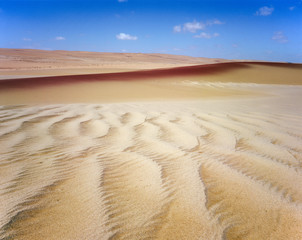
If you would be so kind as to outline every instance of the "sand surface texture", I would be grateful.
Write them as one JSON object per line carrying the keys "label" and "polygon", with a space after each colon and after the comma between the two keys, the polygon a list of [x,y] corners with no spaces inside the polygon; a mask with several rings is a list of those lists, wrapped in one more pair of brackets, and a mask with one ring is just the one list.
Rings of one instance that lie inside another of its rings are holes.
{"label": "sand surface texture", "polygon": [[[223,71],[206,68],[201,68],[193,74],[194,68],[187,71],[177,69],[113,75],[82,76],[62,78],[47,78],[29,79],[29,85],[21,83],[26,79],[0,80],[0,187],[0,239],[164,239],[200,239],[205,240],[240,239],[302,239],[302,92],[301,65],[247,63],[243,66],[223,65]],[[106,98],[99,97],[111,90]],[[91,97],[84,96],[92,91]],[[145,79],[146,74],[153,77]],[[176,76],[173,71],[180,71]]]}

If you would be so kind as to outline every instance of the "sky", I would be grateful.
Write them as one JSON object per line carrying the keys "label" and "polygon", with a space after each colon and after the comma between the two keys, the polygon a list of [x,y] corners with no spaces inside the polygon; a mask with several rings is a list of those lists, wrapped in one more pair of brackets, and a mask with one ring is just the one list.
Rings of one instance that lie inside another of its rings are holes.
{"label": "sky", "polygon": [[216,58],[295,62],[302,63],[302,0],[0,0],[0,48],[27,48],[31,49],[111,52],[160,53]]}

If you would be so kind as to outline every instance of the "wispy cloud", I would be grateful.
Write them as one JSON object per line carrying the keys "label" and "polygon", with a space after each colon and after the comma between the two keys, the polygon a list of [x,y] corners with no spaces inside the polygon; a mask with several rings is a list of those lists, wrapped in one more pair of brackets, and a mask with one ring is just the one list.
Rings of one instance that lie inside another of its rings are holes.
{"label": "wispy cloud", "polygon": [[220,36],[219,35],[219,33],[209,34],[211,33],[202,32],[199,34],[194,36],[194,38],[199,38],[210,39],[216,37]]}
{"label": "wispy cloud", "polygon": [[181,25],[178,25],[173,27],[173,31],[176,33],[181,32],[182,28]]}
{"label": "wispy cloud", "polygon": [[214,25],[216,25],[225,24],[219,20],[215,19],[213,20],[208,20],[205,22],[199,21],[201,22],[199,22],[195,20],[191,22],[187,22],[181,25],[177,25],[173,27],[173,31],[176,33],[185,32],[197,33],[195,32],[206,29],[206,27]]}
{"label": "wispy cloud", "polygon": [[177,48],[173,48],[172,50],[176,52],[181,51],[183,49]]}
{"label": "wispy cloud", "polygon": [[130,34],[122,33],[118,33],[120,34],[116,35],[116,38],[120,40],[136,40],[139,38],[136,36],[131,36]]}
{"label": "wispy cloud", "polygon": [[213,20],[208,20],[206,23],[206,25],[210,26],[213,25],[217,25],[224,24],[224,22],[219,21],[221,20],[215,19]]}
{"label": "wispy cloud", "polygon": [[288,10],[293,11],[296,7],[295,6],[292,6],[288,8],[290,9]]}
{"label": "wispy cloud", "polygon": [[118,2],[127,2],[129,0],[118,0]]}
{"label": "wispy cloud", "polygon": [[24,38],[21,40],[26,41],[32,41],[32,39],[30,38]]}
{"label": "wispy cloud", "polygon": [[268,16],[272,14],[274,10],[274,7],[269,7],[265,6],[260,8],[259,9],[256,13],[257,16]]}
{"label": "wispy cloud", "polygon": [[59,41],[63,40],[66,40],[66,38],[61,36],[58,36],[54,39]]}
{"label": "wispy cloud", "polygon": [[276,31],[272,37],[272,41],[273,40],[279,43],[287,43],[288,41],[287,37],[284,35],[282,31],[277,31],[277,33]]}

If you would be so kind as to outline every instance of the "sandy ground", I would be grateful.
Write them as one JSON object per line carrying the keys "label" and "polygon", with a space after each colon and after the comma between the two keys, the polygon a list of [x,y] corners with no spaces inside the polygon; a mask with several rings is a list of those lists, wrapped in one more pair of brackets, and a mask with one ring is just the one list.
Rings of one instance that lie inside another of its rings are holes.
{"label": "sandy ground", "polygon": [[82,74],[120,72],[130,71],[142,69],[146,69],[167,68],[171,67],[195,65],[223,62],[228,62],[229,60],[220,59],[196,58],[185,56],[162,54],[121,53],[107,53],[91,52],[69,51],[50,51],[26,49],[10,49],[0,48],[0,79],[19,78],[25,77],[48,76],[73,75]]}
{"label": "sandy ground", "polygon": [[32,78],[0,81],[0,198],[0,239],[222,239],[302,239],[302,108],[300,104],[302,96],[302,70],[301,65],[257,63],[224,63],[208,66],[199,66],[159,70],[46,78]]}

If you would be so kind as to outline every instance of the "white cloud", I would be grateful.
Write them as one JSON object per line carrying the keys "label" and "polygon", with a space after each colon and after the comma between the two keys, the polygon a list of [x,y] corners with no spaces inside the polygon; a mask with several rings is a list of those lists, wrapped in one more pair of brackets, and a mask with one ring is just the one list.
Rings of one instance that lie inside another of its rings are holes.
{"label": "white cloud", "polygon": [[202,32],[199,34],[194,36],[194,38],[201,38],[208,39],[212,38],[220,36],[219,35],[219,33],[210,34],[208,33]]}
{"label": "white cloud", "polygon": [[173,31],[176,33],[182,32],[187,32],[196,33],[197,31],[206,29],[207,25],[208,26],[216,25],[225,24],[219,20],[215,19],[213,20],[209,20],[205,22],[198,22],[194,20],[193,22],[188,22],[181,25],[177,25],[173,27]]}
{"label": "white cloud", "polygon": [[289,10],[293,11],[295,8],[295,6],[291,6],[290,8],[289,6]]}
{"label": "white cloud", "polygon": [[204,23],[200,22],[192,21],[194,22],[188,22],[183,25],[183,31],[186,31],[194,33],[198,30],[202,30],[207,26]]}
{"label": "white cloud", "polygon": [[277,31],[277,33],[276,31],[272,37],[272,41],[273,40],[279,43],[287,43],[288,41],[287,37],[284,35],[282,31]]}
{"label": "white cloud", "polygon": [[32,41],[32,39],[28,38],[23,38],[23,41]]}
{"label": "white cloud", "polygon": [[118,2],[127,2],[129,0],[118,0]]}
{"label": "white cloud", "polygon": [[181,25],[178,25],[173,27],[173,31],[176,33],[181,32]]}
{"label": "white cloud", "polygon": [[54,39],[59,41],[62,40],[66,40],[65,37],[59,36],[58,36]]}
{"label": "white cloud", "polygon": [[123,33],[119,33],[121,34],[116,35],[116,38],[120,40],[136,40],[139,38],[136,36],[132,36],[128,34]]}
{"label": "white cloud", "polygon": [[271,15],[274,10],[274,9],[273,7],[269,7],[265,6],[260,8],[259,9],[256,13],[257,16],[267,16]]}

